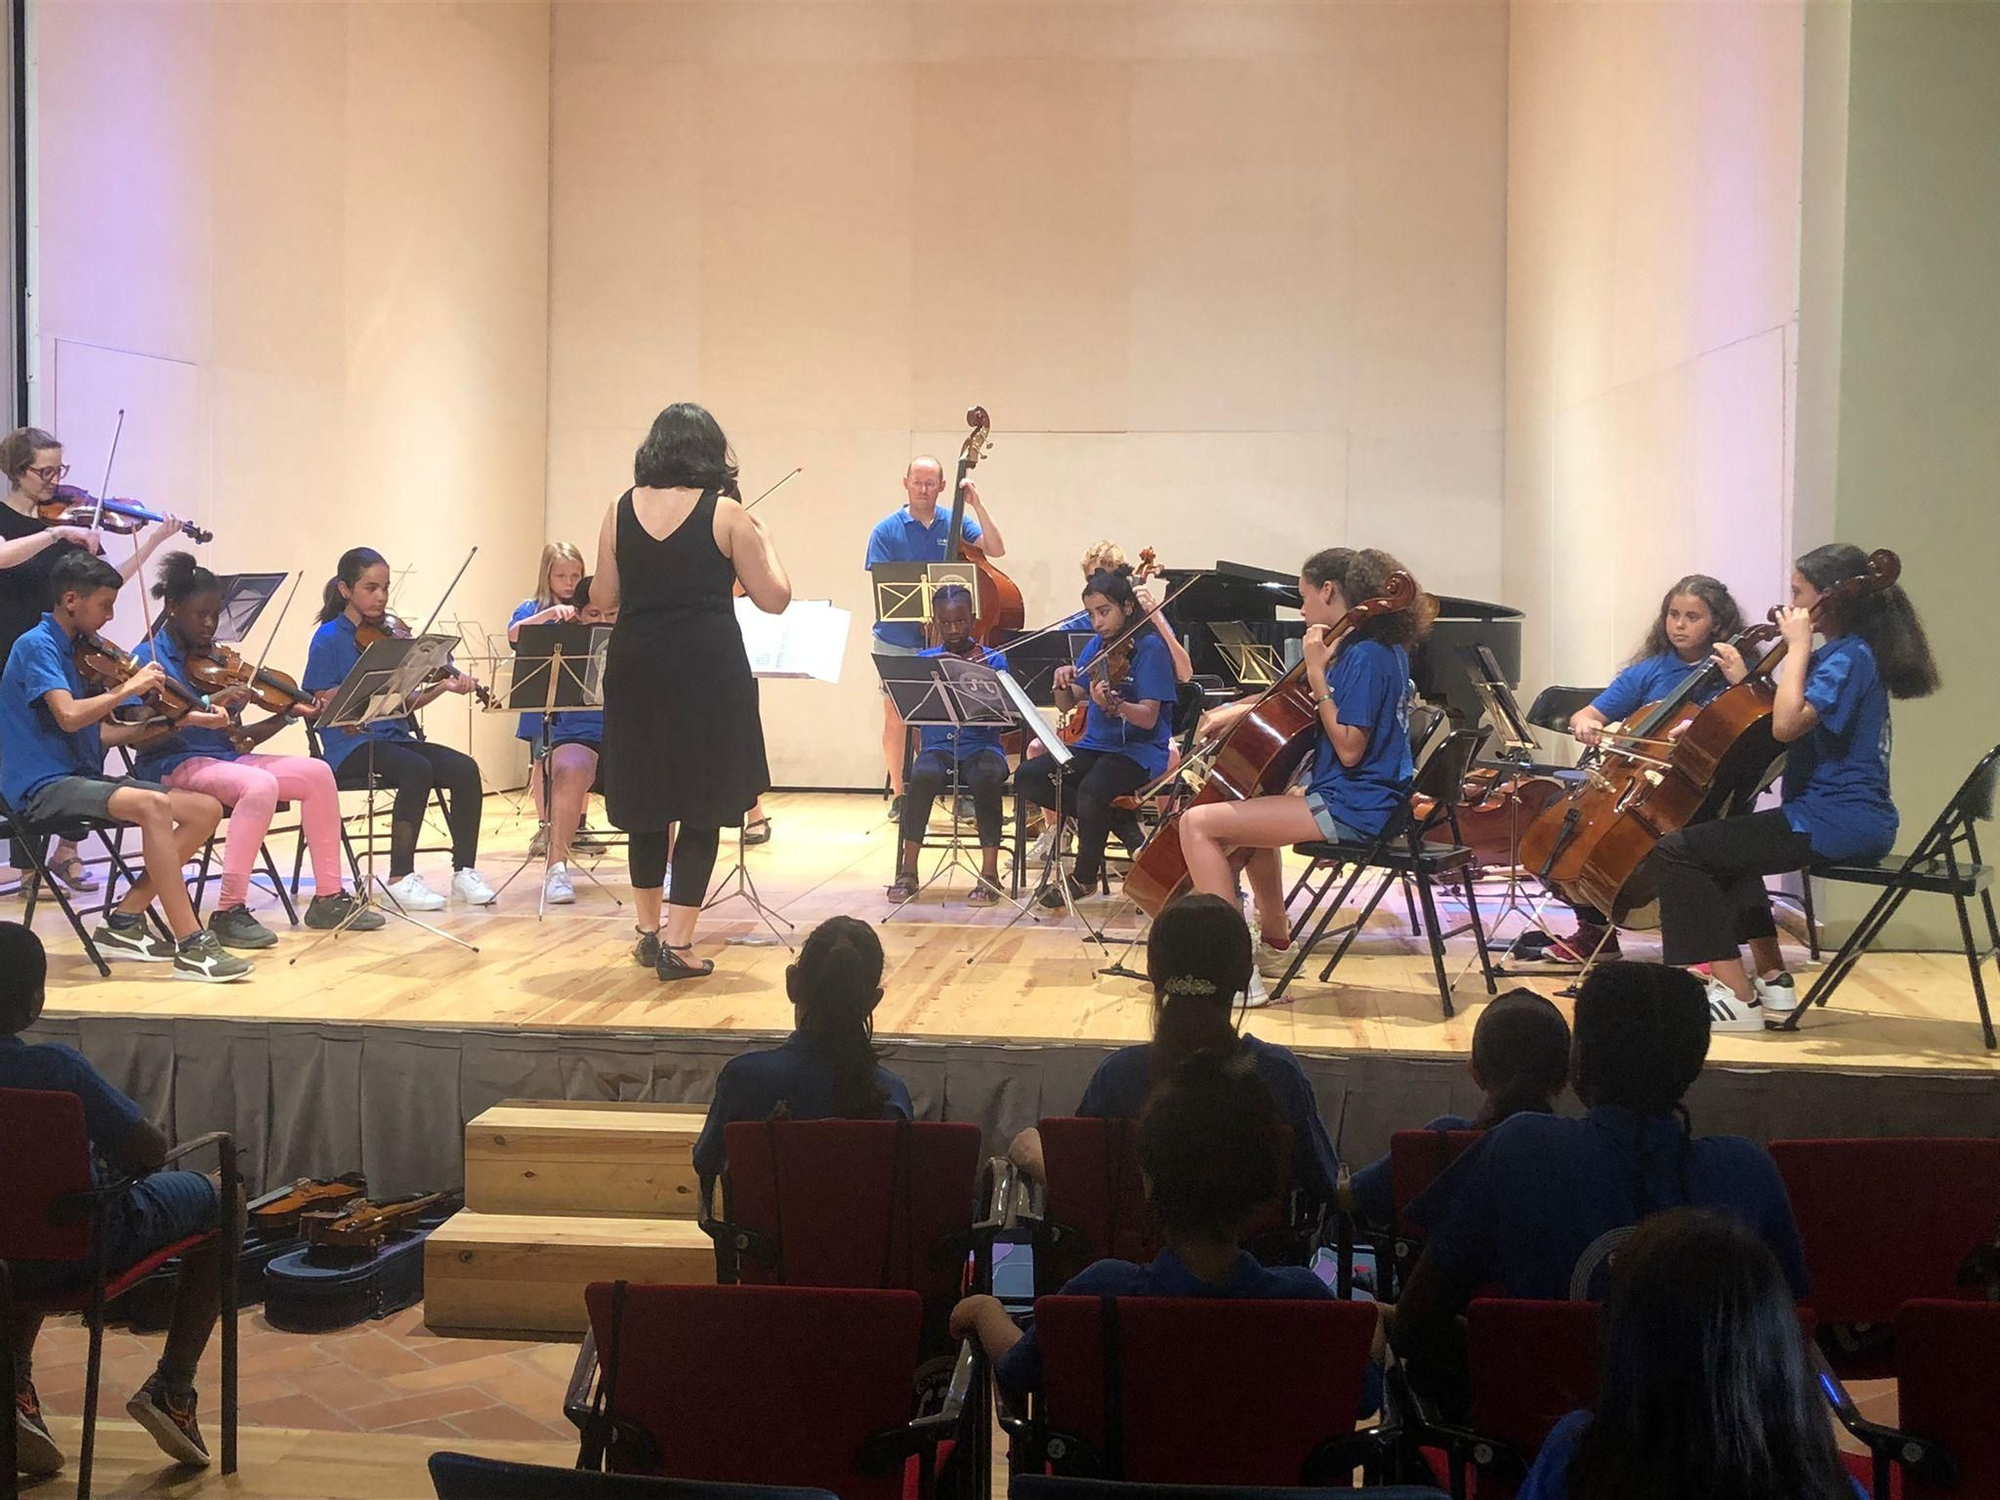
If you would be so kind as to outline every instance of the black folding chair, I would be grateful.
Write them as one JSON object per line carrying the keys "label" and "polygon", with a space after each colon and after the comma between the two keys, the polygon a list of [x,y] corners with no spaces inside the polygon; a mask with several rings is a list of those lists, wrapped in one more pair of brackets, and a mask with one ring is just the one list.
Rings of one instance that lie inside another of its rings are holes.
{"label": "black folding chair", "polygon": [[1588,706],[1604,689],[1568,686],[1550,686],[1541,690],[1532,702],[1525,716],[1530,725],[1567,736],[1569,722],[1581,708]]}
{"label": "black folding chair", "polygon": [[[1984,753],[1912,852],[1874,862],[1816,862],[1806,871],[1804,909],[1815,957],[1818,951],[1817,927],[1810,896],[1812,878],[1880,887],[1880,895],[1780,1029],[1795,1031],[1808,1008],[1825,1004],[1866,952],[1871,948],[1905,899],[1913,892],[1948,895],[1954,903],[1987,1050],[1999,1048],[1982,973],[1985,961],[2000,952],[2000,932],[1991,889],[1993,870],[1981,862],[1976,825],[1994,816],[1996,783],[2000,783],[2000,745]],[[1984,919],[1985,945],[1979,945],[1968,905],[1976,896]]]}
{"label": "black folding chair", "polygon": [[[115,900],[116,885],[121,878],[129,887],[138,879],[120,848],[122,832],[129,826],[116,820],[78,817],[55,823],[36,824],[23,818],[0,797],[0,837],[10,838],[27,853],[32,865],[31,881],[26,892],[22,924],[32,926],[35,910],[43,892],[51,892],[100,976],[110,978],[110,968],[81,918],[108,911]],[[90,833],[99,834],[108,868],[103,898],[100,905],[78,908],[62,885],[52,877],[47,861],[49,839],[60,837],[81,837]],[[162,935],[171,939],[171,934],[150,906],[147,914]]]}
{"label": "black folding chair", "polygon": [[[1415,884],[1444,1016],[1455,1014],[1443,948],[1447,939],[1471,931],[1488,994],[1498,992],[1472,881],[1473,853],[1460,842],[1455,819],[1465,777],[1487,731],[1455,730],[1445,736],[1417,774],[1410,797],[1429,799],[1429,809],[1419,817],[1406,803],[1373,841],[1317,841],[1293,846],[1310,863],[1289,894],[1286,907],[1303,891],[1311,890],[1307,905],[1293,926],[1292,961],[1270,993],[1279,999],[1316,947],[1331,934],[1328,930],[1367,871],[1380,871],[1381,878],[1355,919],[1338,930],[1341,942],[1319,975],[1323,984],[1348,951],[1391,885],[1404,878]],[[1438,920],[1434,891],[1438,878],[1456,873],[1464,895],[1467,921],[1447,931]],[[1442,827],[1451,830],[1452,844],[1431,843],[1427,836]],[[1298,940],[1321,907],[1325,907],[1308,939]],[[1326,877],[1314,888],[1313,877],[1323,869]]]}

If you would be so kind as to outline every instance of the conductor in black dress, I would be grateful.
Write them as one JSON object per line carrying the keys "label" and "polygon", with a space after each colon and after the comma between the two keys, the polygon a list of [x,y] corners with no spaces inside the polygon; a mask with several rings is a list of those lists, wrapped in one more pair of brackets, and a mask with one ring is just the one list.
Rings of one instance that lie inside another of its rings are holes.
{"label": "conductor in black dress", "polygon": [[[781,613],[791,601],[791,585],[764,526],[741,505],[734,457],[716,419],[700,405],[678,402],[660,413],[635,457],[634,484],[607,510],[600,531],[591,603],[617,615],[605,662],[602,759],[608,819],[629,835],[629,860],[638,928],[634,957],[665,982],[712,973],[713,962],[692,957],[695,927],[716,860],[721,828],[736,827],[770,784],[756,689],[733,608],[735,584],[765,613]],[[663,890],[671,851],[671,891]]]}

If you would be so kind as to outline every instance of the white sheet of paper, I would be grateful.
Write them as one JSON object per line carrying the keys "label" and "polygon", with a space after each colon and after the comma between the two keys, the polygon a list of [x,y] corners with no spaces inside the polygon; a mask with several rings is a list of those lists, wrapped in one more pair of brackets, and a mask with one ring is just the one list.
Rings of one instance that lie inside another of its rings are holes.
{"label": "white sheet of paper", "polygon": [[1042,741],[1044,751],[1060,766],[1067,766],[1074,758],[1070,748],[1062,739],[1058,724],[1033,703],[1018,681],[1008,671],[996,673],[1002,689],[1025,728],[1033,731]]}
{"label": "white sheet of paper", "polygon": [[735,599],[735,611],[753,674],[761,678],[792,678],[838,683],[851,623],[851,613],[824,600],[795,600],[782,614],[770,615],[757,608],[746,596]]}

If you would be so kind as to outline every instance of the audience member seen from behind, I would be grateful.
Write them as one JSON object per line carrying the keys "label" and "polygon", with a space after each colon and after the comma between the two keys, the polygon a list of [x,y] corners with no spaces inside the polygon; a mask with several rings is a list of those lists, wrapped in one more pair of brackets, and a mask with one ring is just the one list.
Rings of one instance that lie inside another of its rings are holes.
{"label": "audience member seen from behind", "polygon": [[[106,1269],[113,1276],[161,1247],[217,1227],[221,1200],[217,1178],[190,1171],[160,1171],[170,1143],[131,1100],[114,1087],[78,1052],[58,1043],[27,1043],[18,1034],[38,1020],[43,1006],[47,960],[40,940],[22,925],[0,922],[0,1088],[69,1093],[80,1097],[94,1163],[100,1161],[117,1174],[139,1178],[111,1209],[107,1226]],[[164,1453],[183,1464],[206,1466],[211,1459],[198,1427],[193,1378],[220,1314],[222,1257],[219,1244],[213,1242],[182,1257],[172,1317],[159,1364],[127,1404],[128,1414],[152,1435]],[[43,1421],[32,1377],[32,1354],[42,1318],[21,1313],[14,1320],[16,1412],[20,1470],[43,1477],[60,1471],[64,1458]],[[63,1291],[88,1281],[87,1266],[15,1259],[9,1266],[15,1294]]]}
{"label": "audience member seen from behind", "polygon": [[786,973],[786,990],[795,1007],[795,1031],[777,1048],[742,1053],[725,1064],[692,1159],[702,1179],[718,1177],[726,1167],[725,1127],[732,1122],[788,1118],[801,1120],[911,1118],[914,1112],[906,1084],[878,1063],[872,1040],[873,1011],[882,997],[883,951],[876,932],[868,923],[844,916],[827,919],[809,934]]}
{"label": "audience member seen from behind", "polygon": [[1449,1406],[1463,1399],[1463,1347],[1457,1319],[1478,1289],[1497,1285],[1507,1297],[1537,1299],[1602,1298],[1607,1261],[1641,1221],[1668,1207],[1718,1208],[1738,1220],[1770,1246],[1797,1297],[1807,1291],[1803,1253],[1784,1187],[1770,1158],[1758,1145],[1738,1137],[1694,1137],[1682,1099],[1703,1067],[1709,1040],[1709,1010],[1701,981],[1683,970],[1618,961],[1596,968],[1583,983],[1575,1007],[1571,1081],[1588,1114],[1581,1119],[1519,1113],[1488,1132],[1406,1209],[1425,1234],[1425,1246],[1394,1314],[1391,1339],[1415,1378]]}
{"label": "audience member seen from behind", "polygon": [[[1551,1114],[1568,1081],[1571,1035],[1568,1023],[1554,1003],[1528,989],[1514,989],[1495,998],[1481,1013],[1473,1034],[1469,1071],[1474,1083],[1484,1094],[1484,1104],[1474,1119],[1446,1113],[1433,1119],[1422,1128],[1432,1131],[1487,1130],[1518,1113]],[[1395,1217],[1390,1160],[1386,1156],[1354,1172],[1341,1198],[1341,1207],[1372,1225],[1385,1226]]]}
{"label": "audience member seen from behind", "polygon": [[[1312,1271],[1297,1267],[1265,1267],[1241,1246],[1241,1232],[1281,1185],[1283,1172],[1280,1125],[1269,1091],[1248,1060],[1205,1048],[1184,1060],[1156,1094],[1139,1122],[1137,1148],[1149,1203],[1161,1222],[1165,1247],[1144,1267],[1119,1260],[1099,1260],[1062,1286],[1063,1295],[1325,1300],[1332,1294]],[[1034,1334],[1017,1328],[995,1297],[980,1295],[961,1300],[951,1316],[952,1337],[977,1336],[994,1365],[997,1378],[1012,1393],[1037,1391],[1042,1369]]]}
{"label": "audience member seen from behind", "polygon": [[[1332,1203],[1339,1166],[1309,1079],[1290,1049],[1237,1032],[1252,968],[1252,937],[1240,910],[1227,900],[1209,895],[1191,895],[1167,908],[1152,927],[1147,944],[1147,973],[1154,993],[1152,1041],[1114,1051],[1096,1070],[1076,1111],[1081,1118],[1138,1119],[1152,1091],[1189,1057],[1205,1052],[1246,1061],[1269,1090],[1281,1122],[1292,1131],[1292,1182],[1317,1203]],[[1020,1169],[1037,1180],[1046,1180],[1040,1134],[1032,1127],[1015,1139],[1009,1154]]]}
{"label": "audience member seen from behind", "polygon": [[1595,1411],[1572,1412],[1549,1435],[1520,1493],[1520,1500],[1851,1500],[1866,1494],[1841,1468],[1825,1405],[1819,1397],[1785,1272],[1759,1237],[1730,1216],[1703,1210],[1668,1210],[1639,1228],[1618,1255],[1607,1305],[1601,1384]]}

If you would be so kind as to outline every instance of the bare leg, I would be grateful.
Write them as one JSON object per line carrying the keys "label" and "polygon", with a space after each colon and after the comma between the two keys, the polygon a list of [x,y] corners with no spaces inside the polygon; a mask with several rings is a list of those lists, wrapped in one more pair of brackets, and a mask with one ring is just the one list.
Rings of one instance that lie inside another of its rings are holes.
{"label": "bare leg", "polygon": [[1282,878],[1282,857],[1278,848],[1259,848],[1250,857],[1244,871],[1257,907],[1260,932],[1266,943],[1281,947],[1288,941],[1290,932],[1289,916],[1285,905]]}
{"label": "bare leg", "polygon": [[693,942],[696,924],[701,908],[697,906],[670,905],[666,907],[666,917],[662,940],[666,945],[676,948],[685,948]]}
{"label": "bare leg", "polygon": [[123,788],[113,793],[107,808],[112,816],[140,828],[145,873],[114,909],[123,915],[142,913],[157,894],[170,930],[177,939],[189,937],[200,930],[180,871],[187,859],[209,839],[221,819],[221,804],[204,794],[175,790],[161,792]]}
{"label": "bare leg", "polygon": [[[1188,809],[1181,819],[1181,843],[1195,890],[1232,900],[1236,894],[1235,879],[1227,851],[1231,849],[1276,849],[1319,837],[1317,822],[1301,797],[1271,796],[1240,802],[1208,803]],[[1266,864],[1271,895],[1259,892],[1260,917],[1265,924],[1285,921],[1279,870],[1274,860]]]}
{"label": "bare leg", "polygon": [[1752,998],[1752,987],[1744,965],[1740,957],[1712,960],[1709,966],[1711,977],[1727,986],[1738,999],[1747,1002]]}
{"label": "bare leg", "polygon": [[1785,966],[1777,936],[1755,938],[1750,941],[1749,947],[1756,974],[1760,977],[1768,979],[1784,972]]}
{"label": "bare leg", "polygon": [[893,700],[884,697],[883,753],[892,794],[899,797],[903,794],[904,754],[907,730],[898,714]]}
{"label": "bare leg", "polygon": [[553,749],[548,759],[552,767],[553,792],[549,817],[549,863],[567,862],[597,768],[597,754],[582,744],[566,744]]}
{"label": "bare leg", "polygon": [[546,822],[548,816],[545,806],[545,795],[542,760],[532,759],[528,775],[528,786],[538,822]]}
{"label": "bare leg", "polygon": [[[161,1360],[164,1370],[178,1381],[192,1385],[200,1359],[221,1315],[223,1260],[219,1243],[212,1243],[184,1256],[179,1274],[173,1310]],[[234,1231],[240,1234],[243,1220],[239,1211]]]}

